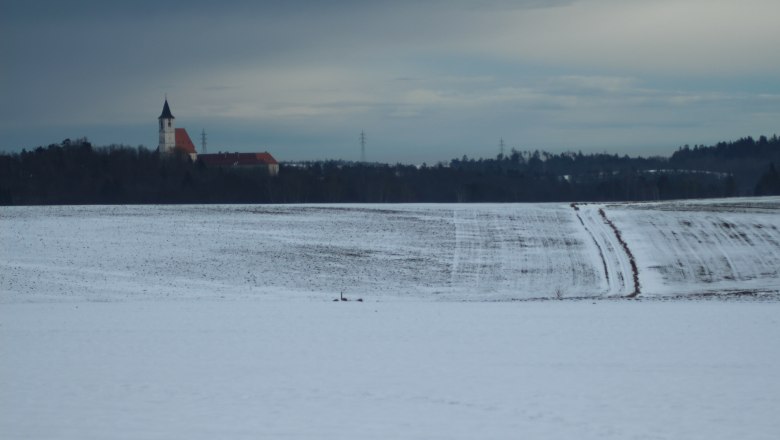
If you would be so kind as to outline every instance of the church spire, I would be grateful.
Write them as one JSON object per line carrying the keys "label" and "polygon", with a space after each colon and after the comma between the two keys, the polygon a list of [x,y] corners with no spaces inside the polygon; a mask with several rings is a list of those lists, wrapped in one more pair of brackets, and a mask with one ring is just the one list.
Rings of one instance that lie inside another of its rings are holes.
{"label": "church spire", "polygon": [[158,119],[175,119],[170,110],[168,102],[166,97],[164,104],[164,106],[161,114]]}
{"label": "church spire", "polygon": [[162,153],[172,153],[176,145],[174,121],[175,117],[172,114],[166,97],[162,112],[158,119],[159,125],[159,138],[158,151]]}

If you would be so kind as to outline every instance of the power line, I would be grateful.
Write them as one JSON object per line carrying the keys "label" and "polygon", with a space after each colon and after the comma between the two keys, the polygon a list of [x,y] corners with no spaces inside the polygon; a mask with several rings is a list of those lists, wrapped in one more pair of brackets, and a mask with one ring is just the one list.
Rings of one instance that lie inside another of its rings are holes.
{"label": "power line", "polygon": [[366,162],[366,152],[365,154],[366,137],[365,133],[362,129],[360,136],[361,154],[361,162]]}

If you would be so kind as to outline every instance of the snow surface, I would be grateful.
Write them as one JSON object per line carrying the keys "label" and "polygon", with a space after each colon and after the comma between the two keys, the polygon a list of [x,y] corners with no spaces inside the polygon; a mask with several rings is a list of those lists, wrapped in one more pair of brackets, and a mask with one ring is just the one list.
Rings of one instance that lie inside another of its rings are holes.
{"label": "snow surface", "polygon": [[579,204],[427,205],[153,206],[7,207],[0,209],[0,260],[2,301],[97,300],[135,298],[241,296],[302,294],[322,298],[339,294],[367,297],[441,298],[473,301],[568,297],[628,296],[635,290],[631,259],[614,231],[621,233],[637,267],[641,296],[669,296],[740,291],[776,294],[780,291],[780,198],[765,198],[633,204]]}
{"label": "snow surface", "polygon": [[616,205],[608,207],[608,216],[614,221],[636,256],[643,292],[658,295],[682,295],[692,293],[740,291],[761,291],[780,292],[780,198],[760,199],[729,199],[717,201],[692,201],[665,203]]}
{"label": "snow surface", "polygon": [[520,438],[567,439],[780,439],[780,348],[780,303],[751,301],[565,301],[490,303],[424,301],[334,302],[307,300],[204,300],[19,303],[0,306],[0,432],[4,439],[278,439],[497,439]]}
{"label": "snow surface", "polygon": [[[780,439],[780,274],[780,198],[630,204],[170,206],[0,207],[0,439],[255,439],[259,438],[334,439],[408,438],[415,439],[532,438],[561,439]],[[638,300],[621,299],[634,291],[634,274],[642,289]],[[750,297],[702,294],[753,293]],[[342,292],[353,301],[332,302]],[[570,296],[580,300],[547,301]]]}

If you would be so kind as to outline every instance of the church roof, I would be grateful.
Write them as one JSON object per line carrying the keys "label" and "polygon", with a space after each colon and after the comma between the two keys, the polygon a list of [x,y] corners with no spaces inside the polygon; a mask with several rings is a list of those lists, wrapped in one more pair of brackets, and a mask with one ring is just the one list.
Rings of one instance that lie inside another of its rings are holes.
{"label": "church roof", "polygon": [[[187,132],[185,128],[175,128],[175,148],[183,151],[190,154],[195,154],[196,152],[195,147],[192,141]],[[167,110],[167,104],[165,108]]]}
{"label": "church roof", "polygon": [[158,119],[164,119],[162,118],[171,119],[175,119],[170,110],[169,105],[166,98],[162,112]]}
{"label": "church roof", "polygon": [[247,166],[274,165],[279,164],[269,152],[264,152],[262,153],[230,153],[202,154],[198,155],[198,158],[208,165],[217,166]]}

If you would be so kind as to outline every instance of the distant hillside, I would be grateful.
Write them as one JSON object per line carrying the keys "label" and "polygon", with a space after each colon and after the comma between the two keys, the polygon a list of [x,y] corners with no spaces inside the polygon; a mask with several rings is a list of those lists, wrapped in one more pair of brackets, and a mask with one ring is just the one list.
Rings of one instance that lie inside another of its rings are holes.
{"label": "distant hillside", "polygon": [[733,294],[770,295],[776,299],[780,293],[780,197],[766,197],[642,203],[440,204],[239,205],[57,206],[3,208],[0,218],[1,267],[0,288],[6,301],[85,300],[99,301],[135,298],[210,298],[267,295],[277,296],[302,295],[329,300],[342,293],[351,298],[416,297],[471,301],[616,297],[644,298]]}
{"label": "distant hillside", "polygon": [[446,163],[419,166],[329,161],[281,164],[279,177],[259,171],[210,166],[183,155],[166,157],[142,147],[134,148],[123,146],[93,147],[87,139],[70,140],[20,153],[0,155],[0,205],[60,204],[233,203],[307,203],[466,202],[639,201],[780,194],[780,180],[776,168],[780,163],[780,140],[776,135],[755,140],[750,137],[709,146],[682,147],[669,157],[634,157],[603,154],[524,152],[512,150],[509,155],[486,159],[458,158]]}

